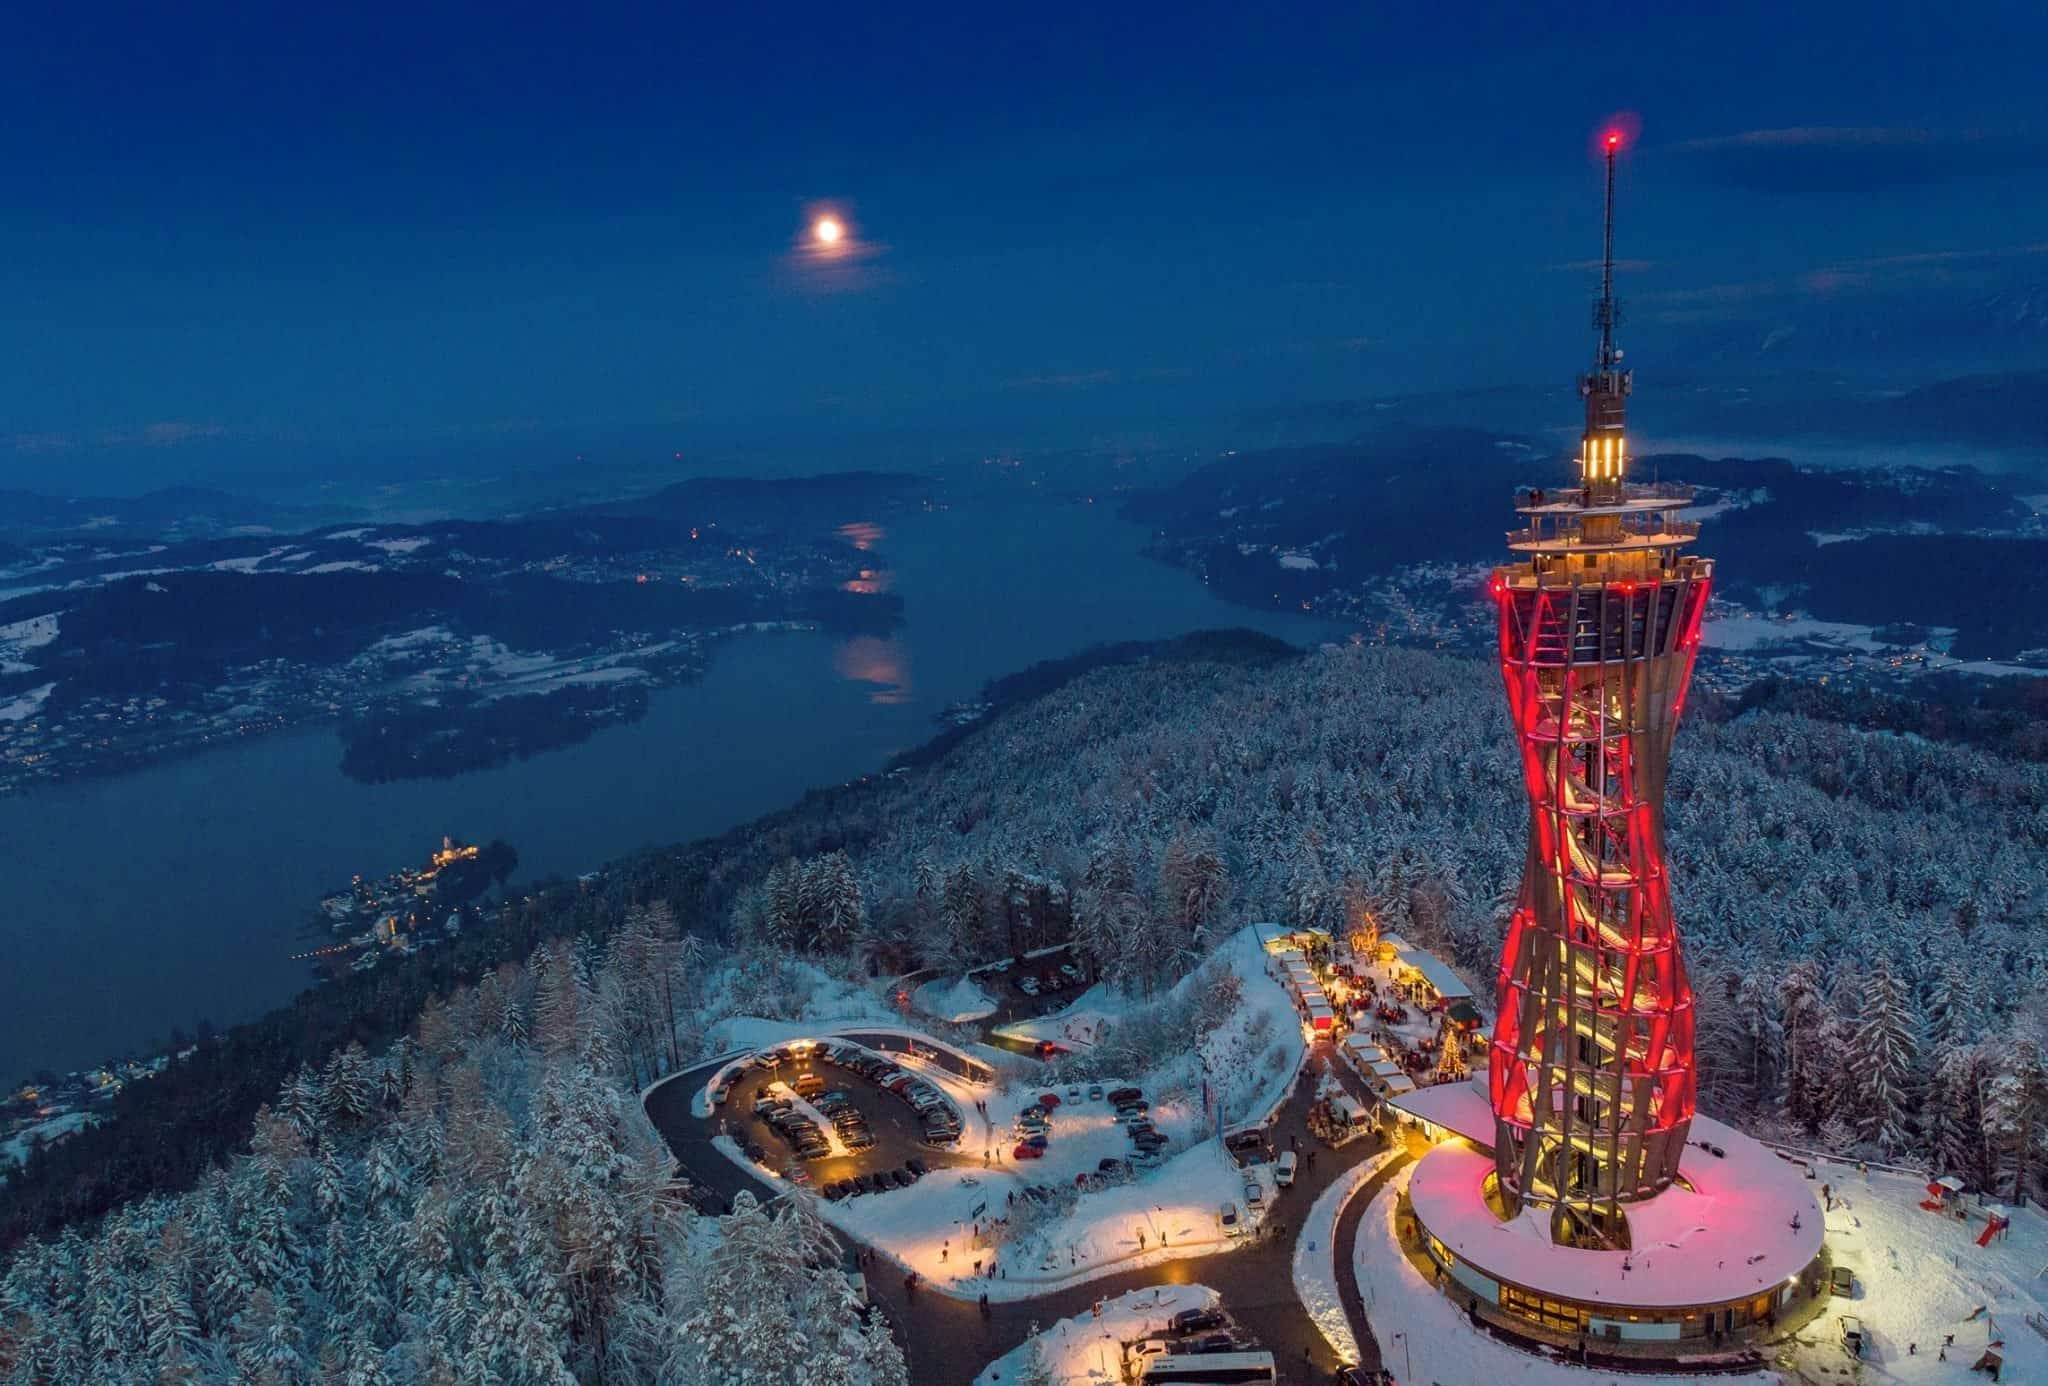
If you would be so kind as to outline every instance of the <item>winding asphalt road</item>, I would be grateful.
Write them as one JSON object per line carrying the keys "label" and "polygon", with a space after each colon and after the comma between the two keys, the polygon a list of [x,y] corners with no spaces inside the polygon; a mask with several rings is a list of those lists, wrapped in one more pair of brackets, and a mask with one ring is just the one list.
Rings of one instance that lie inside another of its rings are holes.
{"label": "winding asphalt road", "polygon": [[[1275,1149],[1298,1148],[1304,1162],[1293,1186],[1281,1192],[1266,1216],[1267,1235],[1235,1249],[1099,1278],[1026,1301],[993,1303],[985,1318],[974,1303],[932,1291],[907,1292],[900,1277],[882,1263],[868,1272],[870,1299],[882,1306],[904,1347],[914,1386],[966,1386],[989,1362],[1056,1320],[1087,1313],[1096,1301],[1148,1286],[1201,1283],[1219,1292],[1223,1305],[1276,1359],[1282,1380],[1303,1386],[1330,1381],[1339,1364],[1293,1292],[1291,1266],[1299,1223],[1316,1198],[1347,1169],[1385,1148],[1382,1140],[1364,1138],[1335,1150],[1323,1147],[1307,1131],[1306,1118],[1314,1096],[1314,1078],[1302,1077],[1270,1129]],[[710,1144],[717,1123],[691,1116],[689,1103],[716,1063],[687,1070],[649,1092],[645,1109],[691,1179],[729,1199],[743,1187],[770,1196],[784,1191],[744,1171]],[[1362,1213],[1407,1158],[1398,1155],[1368,1180],[1338,1222],[1336,1255],[1344,1306],[1368,1369],[1380,1367],[1377,1347],[1348,1268]],[[1311,1065],[1318,1071],[1329,1064],[1351,1091],[1363,1093],[1354,1075],[1333,1059],[1328,1045],[1318,1045]],[[880,1035],[848,1035],[857,1042],[873,1043]]]}

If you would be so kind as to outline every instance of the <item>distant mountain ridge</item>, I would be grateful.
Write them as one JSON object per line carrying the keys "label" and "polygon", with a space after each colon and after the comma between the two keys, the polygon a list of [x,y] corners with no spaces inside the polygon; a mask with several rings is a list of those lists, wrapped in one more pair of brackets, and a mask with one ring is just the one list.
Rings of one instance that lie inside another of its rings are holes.
{"label": "distant mountain ridge", "polygon": [[[2028,508],[2000,483],[1970,468],[1822,469],[1784,461],[1661,454],[1635,459],[1633,476],[1694,483],[1706,527],[1699,549],[1721,560],[1718,590],[1770,609],[1787,602],[1822,618],[1867,623],[1903,620],[1958,628],[1958,655],[2007,655],[2048,644],[2048,615],[2026,593],[2048,590],[2048,540],[2032,527]],[[1131,497],[1125,513],[1155,530],[1154,554],[1200,573],[1216,591],[1242,604],[1268,609],[1317,608],[1331,598],[1420,565],[1502,562],[1517,487],[1570,485],[1571,465],[1548,444],[1524,437],[1461,429],[1387,430],[1360,442],[1242,454],[1204,466],[1170,486]]]}

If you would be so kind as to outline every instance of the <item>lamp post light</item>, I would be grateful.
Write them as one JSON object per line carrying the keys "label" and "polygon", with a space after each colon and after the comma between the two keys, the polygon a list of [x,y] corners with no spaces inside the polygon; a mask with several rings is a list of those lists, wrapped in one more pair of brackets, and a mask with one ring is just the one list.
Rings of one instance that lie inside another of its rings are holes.
{"label": "lamp post light", "polygon": [[1402,1343],[1404,1355],[1404,1380],[1411,1379],[1413,1375],[1412,1368],[1412,1361],[1406,1332],[1395,1332],[1392,1336]]}

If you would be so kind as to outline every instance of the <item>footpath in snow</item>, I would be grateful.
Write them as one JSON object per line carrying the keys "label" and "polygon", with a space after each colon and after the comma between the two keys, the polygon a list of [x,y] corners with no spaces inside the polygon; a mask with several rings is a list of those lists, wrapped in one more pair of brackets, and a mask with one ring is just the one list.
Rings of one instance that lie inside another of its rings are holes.
{"label": "footpath in snow", "polygon": [[1142,1288],[1102,1302],[1099,1314],[1092,1312],[1058,1322],[990,1364],[975,1379],[974,1386],[1008,1386],[1026,1380],[1027,1359],[1035,1352],[1044,1368],[1046,1379],[1061,1386],[1071,1383],[1114,1383],[1122,1381],[1122,1343],[1161,1332],[1177,1312],[1214,1307],[1220,1302],[1217,1292],[1198,1284]]}

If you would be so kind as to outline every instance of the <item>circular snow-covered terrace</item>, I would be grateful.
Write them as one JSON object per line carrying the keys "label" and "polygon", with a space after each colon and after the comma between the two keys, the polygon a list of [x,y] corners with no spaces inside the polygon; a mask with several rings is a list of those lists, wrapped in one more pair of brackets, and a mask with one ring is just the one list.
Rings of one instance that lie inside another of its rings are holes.
{"label": "circular snow-covered terrace", "polygon": [[[1452,1273],[1464,1281],[1473,1270],[1495,1281],[1595,1309],[1689,1310],[1744,1301],[1789,1287],[1820,1253],[1825,1228],[1821,1209],[1800,1170],[1745,1135],[1708,1118],[1696,1116],[1680,1166],[1681,1181],[1651,1199],[1626,1205],[1632,1249],[1626,1252],[1559,1246],[1551,1240],[1549,1209],[1531,1206],[1503,1223],[1487,1205],[1483,1186],[1494,1170],[1493,1156],[1461,1140],[1437,1146],[1418,1162],[1408,1193],[1419,1225],[1461,1263]],[[1701,1141],[1726,1151],[1722,1158],[1698,1146]]]}

